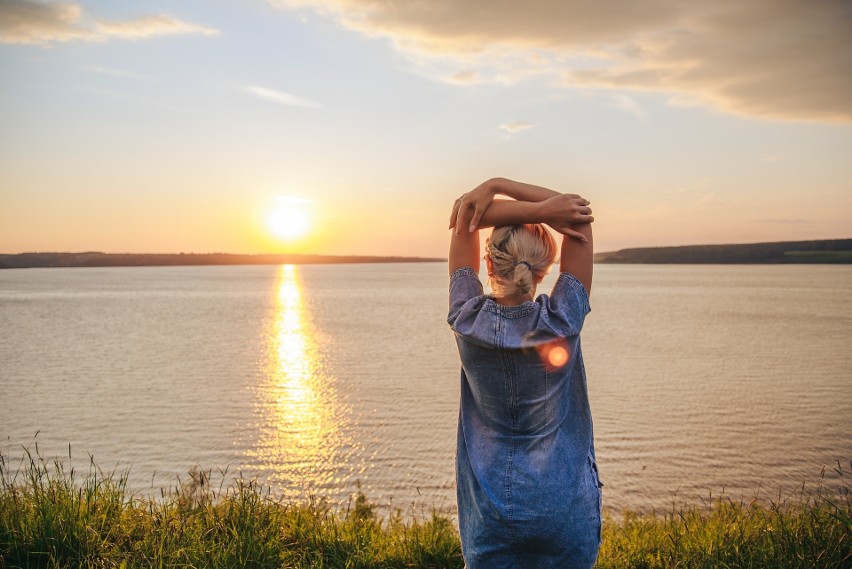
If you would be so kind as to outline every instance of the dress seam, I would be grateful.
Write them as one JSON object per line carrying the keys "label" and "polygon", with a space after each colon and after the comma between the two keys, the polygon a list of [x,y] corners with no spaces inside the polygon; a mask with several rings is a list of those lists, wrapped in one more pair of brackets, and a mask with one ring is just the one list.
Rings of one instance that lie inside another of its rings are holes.
{"label": "dress seam", "polygon": [[515,449],[515,438],[517,434],[517,415],[515,405],[515,379],[514,368],[509,354],[506,350],[500,349],[500,351],[508,381],[508,400],[511,430],[509,449],[507,458],[506,479],[505,483],[507,506],[507,519],[511,537],[513,543],[517,541],[516,529],[514,525],[511,476]]}

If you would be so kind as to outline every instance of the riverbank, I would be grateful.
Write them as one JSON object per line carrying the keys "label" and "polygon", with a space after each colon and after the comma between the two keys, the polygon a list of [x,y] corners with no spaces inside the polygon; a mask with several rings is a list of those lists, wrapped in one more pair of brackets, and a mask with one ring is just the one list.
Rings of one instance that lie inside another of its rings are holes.
{"label": "riverbank", "polygon": [[50,268],[113,267],[170,266],[250,265],[277,265],[296,264],[300,265],[323,264],[405,263],[446,262],[445,258],[389,256],[289,254],[244,254],[210,253],[148,254],[89,252],[70,253],[43,252],[43,253],[0,254],[0,269],[9,268]]}
{"label": "riverbank", "polygon": [[[399,514],[380,520],[365,495],[357,494],[347,508],[334,512],[323,501],[312,500],[299,504],[281,503],[255,482],[239,479],[225,487],[211,483],[210,473],[193,471],[182,484],[170,490],[163,489],[158,500],[136,498],[126,490],[126,474],[105,473],[92,463],[83,477],[75,470],[66,471],[62,464],[33,458],[22,464],[10,464],[0,454],[0,567],[152,567],[302,567],[463,568],[461,549],[452,517],[437,511],[424,521],[404,521]],[[674,509],[643,517],[628,512],[620,519],[606,518],[598,568],[728,567],[849,567],[852,562],[852,501],[847,484],[840,493],[831,496],[822,488],[765,504],[715,499],[702,508]],[[849,474],[839,464],[835,472],[842,477]]]}
{"label": "riverbank", "polygon": [[668,247],[653,247],[624,249],[617,251],[596,253],[595,263],[665,264],[852,264],[852,239],[843,239],[737,244],[705,245],[695,245]]}

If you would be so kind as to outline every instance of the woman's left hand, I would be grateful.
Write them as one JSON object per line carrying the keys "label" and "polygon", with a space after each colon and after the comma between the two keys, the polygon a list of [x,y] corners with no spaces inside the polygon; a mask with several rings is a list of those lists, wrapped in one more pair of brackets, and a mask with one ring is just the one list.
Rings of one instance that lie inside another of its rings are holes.
{"label": "woman's left hand", "polygon": [[455,201],[449,222],[449,229],[456,228],[456,233],[459,233],[463,224],[463,219],[466,214],[468,209],[473,208],[474,210],[469,226],[469,232],[475,231],[484,213],[492,203],[497,192],[488,181],[478,186],[474,189],[462,195]]}

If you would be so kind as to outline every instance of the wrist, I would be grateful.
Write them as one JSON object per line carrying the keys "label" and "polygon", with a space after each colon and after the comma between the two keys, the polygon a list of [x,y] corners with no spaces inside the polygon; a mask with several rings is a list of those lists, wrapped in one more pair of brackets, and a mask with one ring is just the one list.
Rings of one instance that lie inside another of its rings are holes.
{"label": "wrist", "polygon": [[487,180],[484,184],[485,188],[489,194],[493,197],[499,194],[508,195],[505,190],[505,179],[496,177]]}
{"label": "wrist", "polygon": [[536,219],[535,223],[541,223],[550,224],[551,220],[550,211],[553,209],[549,207],[548,200],[542,200],[544,201],[532,202],[534,206],[534,214]]}

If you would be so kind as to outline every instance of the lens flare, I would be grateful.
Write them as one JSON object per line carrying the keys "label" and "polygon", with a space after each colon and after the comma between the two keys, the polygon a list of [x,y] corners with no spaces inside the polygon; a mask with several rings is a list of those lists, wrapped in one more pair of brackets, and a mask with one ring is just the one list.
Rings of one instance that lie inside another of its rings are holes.
{"label": "lens flare", "polygon": [[567,363],[568,359],[568,352],[566,348],[562,346],[555,346],[547,353],[548,362],[551,366],[556,367],[562,367]]}
{"label": "lens flare", "polygon": [[552,368],[557,369],[566,365],[570,358],[570,352],[566,340],[559,340],[543,345],[538,348],[539,355],[543,363]]}

